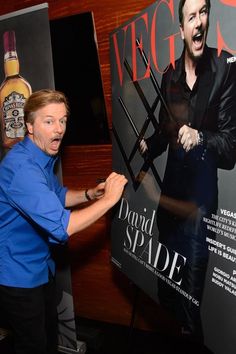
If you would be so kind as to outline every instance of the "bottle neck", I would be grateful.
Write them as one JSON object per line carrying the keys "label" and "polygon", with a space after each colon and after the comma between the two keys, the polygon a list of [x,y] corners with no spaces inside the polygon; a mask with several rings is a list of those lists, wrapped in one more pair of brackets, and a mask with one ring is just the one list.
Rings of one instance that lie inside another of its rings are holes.
{"label": "bottle neck", "polygon": [[4,56],[4,66],[5,76],[6,78],[11,76],[18,75],[19,73],[19,62],[16,51],[9,51],[11,52],[6,52]]}

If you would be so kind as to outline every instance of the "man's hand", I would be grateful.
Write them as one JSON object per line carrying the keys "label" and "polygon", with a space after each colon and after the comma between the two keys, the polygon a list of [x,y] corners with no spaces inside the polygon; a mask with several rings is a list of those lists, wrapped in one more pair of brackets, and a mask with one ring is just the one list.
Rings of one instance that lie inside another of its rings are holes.
{"label": "man's hand", "polygon": [[104,194],[105,182],[100,182],[102,183],[99,183],[96,187],[89,189],[89,195],[92,200],[95,199],[100,199]]}
{"label": "man's hand", "polygon": [[199,138],[198,135],[198,131],[186,125],[183,125],[179,130],[178,134],[178,138],[177,142],[181,144],[182,145],[184,150],[187,152],[194,148],[194,147],[198,145]]}
{"label": "man's hand", "polygon": [[102,198],[105,194],[105,193],[108,194],[106,190],[109,188],[109,187],[111,183],[113,187],[112,188],[114,192],[122,193],[124,186],[127,182],[127,179],[122,175],[117,174],[117,173],[114,172],[110,174],[107,179],[104,180],[104,182],[100,182],[97,186],[88,190],[90,198],[93,200]]}
{"label": "man's hand", "polygon": [[105,181],[103,198],[107,199],[111,201],[113,205],[117,202],[118,202],[122,195],[124,188],[128,181],[124,175],[118,174],[114,172],[112,172]]}
{"label": "man's hand", "polygon": [[[70,214],[69,223],[68,222],[67,232],[69,236],[79,232],[89,226],[96,221],[102,216],[118,202],[122,195],[126,184],[128,182],[125,176],[114,172],[112,172],[107,178],[105,182],[100,183],[96,188],[96,193],[100,191],[100,187],[103,187],[102,197],[98,200],[91,204],[87,207],[77,210],[73,210]],[[90,191],[92,194],[93,190]]]}

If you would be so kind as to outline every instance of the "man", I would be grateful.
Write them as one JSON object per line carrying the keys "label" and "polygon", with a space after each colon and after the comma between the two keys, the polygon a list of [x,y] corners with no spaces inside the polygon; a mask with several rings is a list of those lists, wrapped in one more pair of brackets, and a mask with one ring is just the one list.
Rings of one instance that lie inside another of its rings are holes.
{"label": "man", "polygon": [[[182,294],[161,280],[159,282],[159,298],[161,303],[173,312],[181,321],[184,333],[192,334],[199,340],[203,340],[202,328],[200,314],[200,307],[208,258],[208,252],[206,240],[207,231],[203,221],[203,216],[211,218],[211,214],[217,211],[218,192],[217,187],[217,168],[232,169],[235,163],[236,133],[236,85],[235,64],[227,64],[227,58],[232,55],[223,51],[219,57],[216,49],[207,47],[206,42],[209,24],[210,0],[179,0],[179,13],[180,31],[184,44],[182,56],[175,62],[175,69],[171,65],[163,76],[161,88],[163,96],[168,108],[161,107],[159,117],[161,129],[145,141],[141,141],[141,152],[148,151],[152,159],[163,153],[169,147],[166,167],[157,214],[157,222],[159,230],[159,239],[167,247],[169,251],[173,250],[186,257],[186,262],[180,274]],[[167,268],[166,275],[171,270]]]}
{"label": "man", "polygon": [[[68,237],[87,227],[107,212],[120,198],[127,180],[124,176],[112,172],[105,181],[86,191],[70,190],[61,186],[54,172],[54,167],[62,140],[66,129],[68,110],[67,100],[62,93],[51,90],[42,90],[32,94],[26,102],[24,110],[27,129],[27,135],[22,142],[15,145],[2,161],[0,167],[0,302],[13,333],[15,345],[15,353],[20,354],[51,354],[57,352],[57,318],[54,287],[55,265],[50,253],[50,243],[64,243],[68,241]],[[72,211],[69,208],[86,201],[96,199],[96,201],[84,209]]]}

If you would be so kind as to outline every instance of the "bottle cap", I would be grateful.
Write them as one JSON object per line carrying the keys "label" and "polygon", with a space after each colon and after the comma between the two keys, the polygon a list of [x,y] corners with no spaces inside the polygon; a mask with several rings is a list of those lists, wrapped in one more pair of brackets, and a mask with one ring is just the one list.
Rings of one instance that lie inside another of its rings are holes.
{"label": "bottle cap", "polygon": [[11,31],[8,31],[4,32],[3,36],[4,48],[5,53],[8,52],[12,52],[16,50],[16,44],[15,33],[12,29]]}

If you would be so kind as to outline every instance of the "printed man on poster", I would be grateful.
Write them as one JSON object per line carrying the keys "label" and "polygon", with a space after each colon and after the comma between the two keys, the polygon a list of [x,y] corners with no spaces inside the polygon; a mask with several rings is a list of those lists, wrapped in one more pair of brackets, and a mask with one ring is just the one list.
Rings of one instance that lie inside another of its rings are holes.
{"label": "printed man on poster", "polygon": [[[201,303],[204,281],[208,260],[207,230],[202,217],[209,217],[217,211],[218,198],[217,177],[217,168],[232,169],[235,163],[236,139],[236,85],[235,64],[229,64],[229,58],[233,55],[223,52],[217,57],[217,49],[209,48],[206,43],[209,24],[210,0],[179,0],[179,17],[181,37],[185,43],[182,55],[175,63],[175,69],[171,66],[163,76],[161,90],[169,111],[162,107],[159,115],[160,129],[145,141],[140,142],[142,151],[149,151],[153,159],[158,156],[169,147],[168,157],[157,214],[157,222],[160,233],[159,240],[165,244],[168,249],[173,249],[186,257],[186,262],[180,275],[182,282],[182,289]],[[185,297],[179,294],[164,281],[159,282],[159,298],[161,303],[177,315],[182,320],[184,333],[194,334],[199,340],[203,336],[199,308]]]}

